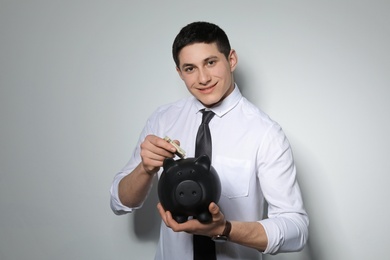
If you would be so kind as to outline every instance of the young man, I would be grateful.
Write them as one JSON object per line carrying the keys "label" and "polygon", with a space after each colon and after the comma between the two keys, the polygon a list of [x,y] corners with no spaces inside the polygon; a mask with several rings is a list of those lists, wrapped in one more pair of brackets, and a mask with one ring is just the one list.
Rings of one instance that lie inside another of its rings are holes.
{"label": "young man", "polygon": [[[157,207],[163,221],[161,227],[159,244],[155,259],[193,259],[193,234],[214,237],[222,234],[228,237],[227,243],[216,243],[216,251],[217,259],[261,259],[262,253],[272,253],[299,251],[304,247],[308,236],[308,218],[304,208],[300,191],[296,178],[296,172],[291,149],[287,139],[280,126],[242,96],[234,80],[233,73],[237,65],[237,54],[230,46],[227,36],[218,26],[204,22],[195,22],[184,27],[177,36],[173,44],[173,55],[179,75],[192,95],[174,103],[160,107],[149,119],[141,135],[137,146],[128,164],[116,175],[111,188],[111,207],[116,214],[124,214],[141,207],[149,191],[154,176],[161,174],[164,158],[173,158],[176,151],[174,146],[162,139],[166,135],[178,140],[189,157],[194,157],[196,133],[202,118],[201,110],[205,108],[213,111],[215,115],[209,124],[212,138],[212,164],[219,175],[222,187],[222,194],[218,205],[212,202],[208,208],[214,218],[210,224],[203,224],[194,218],[184,223],[177,223],[169,212],[164,210],[160,203]],[[264,219],[264,207],[266,201],[268,206],[268,218]],[[228,224],[232,225],[229,233],[223,234]]]}

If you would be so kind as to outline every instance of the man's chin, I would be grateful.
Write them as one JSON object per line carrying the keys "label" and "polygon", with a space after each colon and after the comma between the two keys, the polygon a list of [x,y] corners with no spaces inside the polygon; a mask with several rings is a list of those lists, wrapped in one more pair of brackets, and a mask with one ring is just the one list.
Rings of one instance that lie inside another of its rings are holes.
{"label": "man's chin", "polygon": [[217,105],[221,102],[221,99],[214,99],[216,100],[208,99],[198,99],[205,107],[209,108],[213,107]]}

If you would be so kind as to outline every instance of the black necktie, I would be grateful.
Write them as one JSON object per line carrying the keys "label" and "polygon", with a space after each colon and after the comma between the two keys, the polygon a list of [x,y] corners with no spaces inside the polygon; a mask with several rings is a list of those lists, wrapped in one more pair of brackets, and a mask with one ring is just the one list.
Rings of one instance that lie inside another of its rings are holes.
{"label": "black necktie", "polygon": [[209,157],[211,161],[212,151],[212,143],[210,130],[208,125],[210,121],[213,117],[215,115],[214,112],[210,111],[201,110],[203,114],[202,121],[202,122],[199,127],[196,138],[195,154],[195,158],[205,154],[209,156]]}
{"label": "black necktie", "polygon": [[[209,156],[211,161],[212,149],[212,144],[210,130],[208,124],[212,118],[215,114],[211,111],[202,110],[203,115],[201,124],[199,127],[196,139],[195,154],[195,158],[205,154]],[[214,241],[212,241],[210,237],[198,235],[194,235],[193,238],[194,256],[194,260],[216,260],[215,245]]]}

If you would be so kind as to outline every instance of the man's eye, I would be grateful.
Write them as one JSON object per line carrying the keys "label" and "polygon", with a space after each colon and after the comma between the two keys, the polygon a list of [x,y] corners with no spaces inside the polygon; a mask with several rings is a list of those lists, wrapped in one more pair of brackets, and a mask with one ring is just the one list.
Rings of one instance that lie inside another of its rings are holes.
{"label": "man's eye", "polygon": [[209,62],[208,60],[208,65],[214,65],[215,63],[215,61],[214,60],[210,60]]}
{"label": "man's eye", "polygon": [[193,67],[186,67],[185,70],[185,72],[189,72],[193,71]]}

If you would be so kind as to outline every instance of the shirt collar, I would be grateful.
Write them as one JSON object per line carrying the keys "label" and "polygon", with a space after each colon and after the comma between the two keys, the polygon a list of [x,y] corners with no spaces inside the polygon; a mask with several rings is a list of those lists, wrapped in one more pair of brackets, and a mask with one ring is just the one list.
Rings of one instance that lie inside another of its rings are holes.
{"label": "shirt collar", "polygon": [[[206,108],[206,110],[210,110],[214,112],[218,117],[222,117],[230,111],[238,104],[242,97],[242,95],[237,85],[238,84],[235,84],[233,92],[226,97],[223,101],[219,103],[215,106],[210,108]],[[197,109],[196,113],[203,109],[205,109],[204,105],[198,100],[195,99],[195,106]]]}

